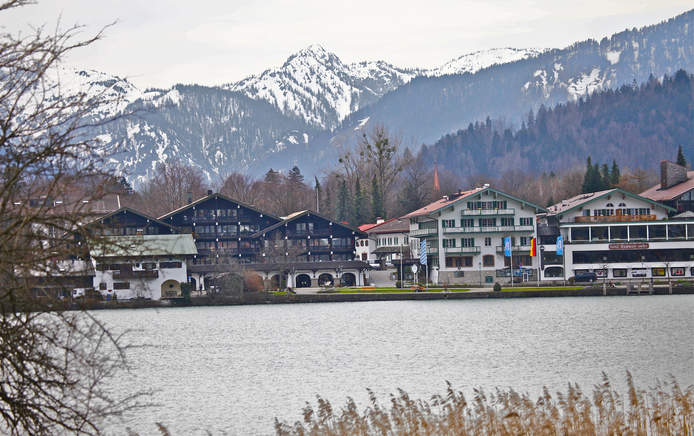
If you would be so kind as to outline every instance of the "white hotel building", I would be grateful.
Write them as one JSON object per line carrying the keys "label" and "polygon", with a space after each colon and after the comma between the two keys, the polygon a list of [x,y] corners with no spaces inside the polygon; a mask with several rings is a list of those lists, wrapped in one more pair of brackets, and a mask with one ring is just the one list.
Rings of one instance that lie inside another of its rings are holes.
{"label": "white hotel building", "polygon": [[[668,216],[676,211],[668,206],[620,189],[611,189],[604,191],[579,195],[549,207],[547,213],[539,215],[537,224],[538,246],[542,261],[542,280],[567,280],[580,272],[593,272],[600,278],[621,281],[632,279],[636,281],[653,278],[694,278],[694,220]],[[556,255],[556,238],[561,234],[564,241],[564,257]]]}
{"label": "white hotel building", "polygon": [[530,257],[530,245],[535,233],[535,218],[537,213],[546,212],[544,208],[487,186],[447,196],[405,216],[410,221],[410,237],[427,240],[428,263],[432,280],[442,284],[490,284],[510,281],[511,258],[504,256],[503,241],[504,237],[511,237],[513,270],[516,280],[536,280],[536,271],[539,265],[536,257]]}

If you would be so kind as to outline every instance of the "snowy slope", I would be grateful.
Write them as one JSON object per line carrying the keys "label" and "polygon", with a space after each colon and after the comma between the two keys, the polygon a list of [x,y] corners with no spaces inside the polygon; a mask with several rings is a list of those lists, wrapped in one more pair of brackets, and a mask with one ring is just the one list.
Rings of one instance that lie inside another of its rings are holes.
{"label": "snowy slope", "polygon": [[529,49],[507,48],[493,48],[495,49],[482,50],[466,54],[451,60],[440,66],[427,71],[426,76],[438,76],[452,74],[473,73],[496,64],[503,64],[537,56],[546,50],[530,48]]}

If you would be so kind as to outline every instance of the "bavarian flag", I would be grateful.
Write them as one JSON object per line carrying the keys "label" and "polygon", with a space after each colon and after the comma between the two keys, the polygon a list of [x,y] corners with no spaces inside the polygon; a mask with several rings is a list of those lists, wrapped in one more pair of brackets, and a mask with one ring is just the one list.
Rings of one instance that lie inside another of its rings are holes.
{"label": "bavarian flag", "polygon": [[536,239],[534,238],[531,239],[530,250],[530,256],[535,257],[536,255]]}

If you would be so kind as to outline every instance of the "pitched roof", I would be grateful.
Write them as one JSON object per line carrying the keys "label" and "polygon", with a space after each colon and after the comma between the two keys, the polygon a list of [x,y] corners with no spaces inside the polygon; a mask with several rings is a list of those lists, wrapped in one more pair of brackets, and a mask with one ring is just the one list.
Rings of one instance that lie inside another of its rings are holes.
{"label": "pitched roof", "polygon": [[648,189],[640,194],[643,197],[649,198],[654,201],[665,201],[672,200],[689,191],[694,189],[694,171],[687,171],[687,180],[665,189],[661,189],[661,185],[658,184]]}
{"label": "pitched roof", "polygon": [[255,207],[237,200],[231,198],[220,193],[213,193],[205,196],[193,202],[178,208],[163,215],[158,219],[163,220],[170,217],[175,214],[191,208],[208,200],[216,198],[220,198],[227,201],[234,203],[268,217],[281,221],[280,218],[256,208]]}
{"label": "pitched roof", "polygon": [[96,258],[103,257],[130,257],[196,255],[197,251],[194,240],[191,234],[173,234],[171,235],[153,235],[131,236],[110,236],[99,239],[99,241],[91,245],[90,250],[91,256]]}
{"label": "pitched roof", "polygon": [[251,238],[259,237],[270,231],[272,231],[280,227],[285,224],[307,215],[313,215],[337,225],[344,227],[354,232],[360,236],[365,236],[365,233],[357,228],[353,227],[349,225],[332,220],[332,219],[315,212],[311,210],[303,210],[291,214],[285,219],[275,224],[265,228],[251,235]]}
{"label": "pitched roof", "polygon": [[359,226],[358,227],[359,230],[363,232],[365,232],[374,227],[380,224],[376,223],[371,223],[369,224],[363,224]]}
{"label": "pitched roof", "polygon": [[512,195],[488,186],[477,188],[467,191],[461,191],[451,196],[447,196],[406,215],[401,218],[408,218],[429,215],[435,213],[464,199],[489,191],[514,200],[530,206],[536,209],[537,212],[546,211],[546,209],[540,206]]}
{"label": "pitched roof", "polygon": [[89,226],[94,225],[98,222],[102,222],[103,220],[125,212],[125,213],[129,212],[140,216],[146,219],[171,229],[178,233],[178,230],[173,226],[159,219],[150,216],[146,214],[131,208],[127,207],[121,207],[121,208],[103,215],[96,217],[91,221],[85,224],[85,226]]}
{"label": "pitched roof", "polygon": [[655,206],[661,207],[669,211],[675,211],[675,209],[642,196],[637,195],[619,188],[612,188],[614,189],[605,190],[592,193],[580,194],[548,207],[548,215],[554,215],[563,214],[573,210],[591,202],[605,197],[611,194],[620,193],[630,197],[642,200]]}
{"label": "pitched roof", "polygon": [[403,218],[408,218],[427,215],[434,213],[448,206],[473,194],[480,192],[487,188],[476,188],[474,189],[457,193],[455,197],[445,196],[421,208],[407,214]]}
{"label": "pitched roof", "polygon": [[410,228],[409,221],[410,220],[402,218],[393,218],[378,224],[370,228],[367,232],[369,234],[373,233],[377,234],[392,233],[408,233]]}

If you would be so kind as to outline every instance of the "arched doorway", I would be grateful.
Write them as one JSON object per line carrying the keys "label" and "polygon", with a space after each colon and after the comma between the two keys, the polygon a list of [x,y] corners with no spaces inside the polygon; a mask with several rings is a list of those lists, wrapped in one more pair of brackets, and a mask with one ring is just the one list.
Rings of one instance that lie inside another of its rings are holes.
{"label": "arched doorway", "polygon": [[179,282],[175,280],[170,279],[162,283],[161,288],[161,298],[177,298],[182,296],[181,287]]}
{"label": "arched doorway", "polygon": [[559,266],[553,266],[551,267],[547,267],[544,271],[544,276],[547,278],[558,278],[563,277],[563,267]]}
{"label": "arched doorway", "polygon": [[276,274],[271,277],[271,284],[270,282],[271,289],[279,289],[281,285],[280,275],[278,274]]}
{"label": "arched doorway", "polygon": [[334,286],[334,280],[332,275],[327,273],[324,273],[319,275],[318,280],[318,285],[321,286]]}
{"label": "arched doorway", "polygon": [[344,273],[341,279],[343,287],[344,286],[355,286],[356,284],[356,278],[354,274],[352,273]]}
{"label": "arched doorway", "polygon": [[310,287],[311,285],[311,280],[309,275],[305,274],[300,274],[296,276],[296,286],[297,288],[301,288]]}

